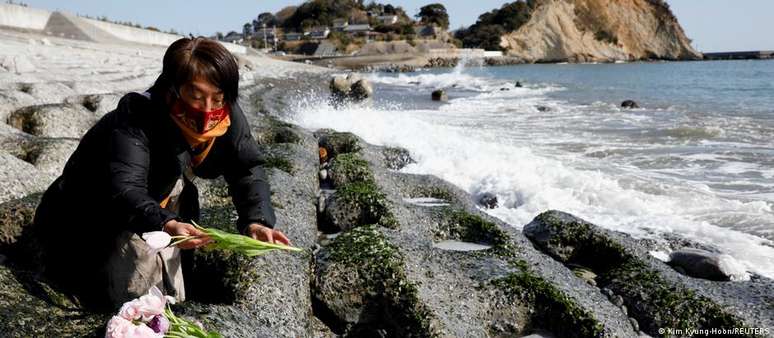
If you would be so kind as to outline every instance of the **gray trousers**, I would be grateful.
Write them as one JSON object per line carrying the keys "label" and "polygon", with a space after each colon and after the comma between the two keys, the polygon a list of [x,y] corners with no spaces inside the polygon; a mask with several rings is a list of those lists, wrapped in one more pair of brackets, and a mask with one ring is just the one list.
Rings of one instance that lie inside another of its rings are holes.
{"label": "gray trousers", "polygon": [[[154,286],[158,287],[165,295],[172,296],[179,302],[185,300],[185,292],[180,253],[180,249],[176,247],[168,247],[157,253],[149,253],[149,248],[143,239],[133,232],[124,231],[116,239],[115,245],[106,265],[106,271],[108,279],[108,292],[110,300],[114,307],[119,307],[126,302],[146,294]],[[179,210],[178,198],[182,190],[183,180],[179,179],[171,193],[167,209],[175,212]]]}

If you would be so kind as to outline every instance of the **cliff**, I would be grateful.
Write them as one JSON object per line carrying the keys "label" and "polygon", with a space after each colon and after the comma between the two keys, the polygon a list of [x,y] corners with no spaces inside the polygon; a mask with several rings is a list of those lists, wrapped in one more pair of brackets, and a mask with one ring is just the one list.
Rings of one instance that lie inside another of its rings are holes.
{"label": "cliff", "polygon": [[505,50],[507,55],[518,57],[530,62],[598,62],[622,60],[664,59],[669,60],[686,60],[701,59],[701,54],[692,48],[682,28],[666,3],[660,0],[543,0],[532,3],[529,20],[515,30],[504,34],[500,39],[500,47]]}

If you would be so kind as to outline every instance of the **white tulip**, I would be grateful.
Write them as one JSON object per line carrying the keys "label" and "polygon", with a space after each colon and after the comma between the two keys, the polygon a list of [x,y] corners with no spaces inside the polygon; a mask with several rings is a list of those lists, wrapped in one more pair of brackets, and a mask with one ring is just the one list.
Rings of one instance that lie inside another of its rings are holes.
{"label": "white tulip", "polygon": [[165,248],[171,243],[172,237],[167,233],[163,231],[156,231],[152,232],[147,232],[142,234],[142,238],[146,243],[149,247],[149,251],[153,254],[157,253]]}

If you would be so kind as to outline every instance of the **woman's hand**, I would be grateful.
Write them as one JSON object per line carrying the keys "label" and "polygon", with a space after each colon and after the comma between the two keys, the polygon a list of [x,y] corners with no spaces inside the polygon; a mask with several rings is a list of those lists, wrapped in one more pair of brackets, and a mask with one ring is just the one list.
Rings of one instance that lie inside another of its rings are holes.
{"label": "woman's hand", "polygon": [[288,238],[281,232],[279,230],[275,230],[258,223],[253,223],[248,226],[247,231],[247,235],[257,240],[266,242],[271,243],[277,243],[279,244],[290,245]]}
{"label": "woman's hand", "polygon": [[172,236],[196,236],[199,238],[188,240],[177,245],[180,249],[194,249],[208,244],[212,241],[206,234],[191,224],[177,221],[175,220],[171,220],[164,224],[163,230]]}

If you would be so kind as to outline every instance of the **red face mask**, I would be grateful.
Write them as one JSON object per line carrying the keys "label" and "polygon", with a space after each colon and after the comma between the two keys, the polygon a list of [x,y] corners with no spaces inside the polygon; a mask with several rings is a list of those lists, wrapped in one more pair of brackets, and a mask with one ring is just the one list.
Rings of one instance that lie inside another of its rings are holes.
{"label": "red face mask", "polygon": [[225,104],[222,108],[210,111],[201,110],[191,106],[181,99],[177,99],[172,108],[172,114],[182,121],[186,125],[199,134],[203,134],[211,130],[227,117],[229,114],[229,106]]}

